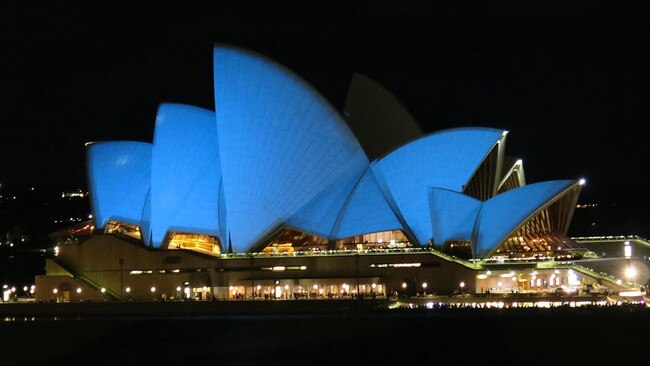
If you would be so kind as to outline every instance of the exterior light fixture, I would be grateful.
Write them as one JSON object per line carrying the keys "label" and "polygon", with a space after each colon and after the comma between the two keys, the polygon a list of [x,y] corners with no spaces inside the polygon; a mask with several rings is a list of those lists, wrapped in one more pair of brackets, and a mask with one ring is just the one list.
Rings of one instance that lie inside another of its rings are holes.
{"label": "exterior light fixture", "polygon": [[632,254],[632,248],[629,241],[625,241],[624,244],[624,255],[626,259],[627,259],[631,258]]}
{"label": "exterior light fixture", "polygon": [[625,275],[628,279],[632,279],[637,275],[637,271],[636,269],[632,267],[628,267],[625,271]]}

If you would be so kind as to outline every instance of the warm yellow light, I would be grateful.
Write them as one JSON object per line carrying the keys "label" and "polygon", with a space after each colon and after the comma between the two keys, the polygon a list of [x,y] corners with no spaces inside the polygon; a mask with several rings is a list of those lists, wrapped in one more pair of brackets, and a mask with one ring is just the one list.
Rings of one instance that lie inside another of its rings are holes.
{"label": "warm yellow light", "polygon": [[317,289],[318,287],[317,283],[316,285],[315,283],[313,286],[313,289]]}
{"label": "warm yellow light", "polygon": [[59,293],[58,292],[58,288],[57,290],[56,288],[51,291],[55,294]]}
{"label": "warm yellow light", "polygon": [[131,290],[130,287],[126,287],[125,290],[128,294]]}
{"label": "warm yellow light", "polygon": [[623,291],[619,292],[620,297],[621,296],[629,297],[642,296],[644,293],[640,291]]}
{"label": "warm yellow light", "polygon": [[461,281],[459,285],[462,289],[463,288],[465,287],[465,282],[463,281]]}
{"label": "warm yellow light", "polygon": [[77,293],[81,293],[82,289],[81,291],[81,288],[77,288],[76,291]]}
{"label": "warm yellow light", "polygon": [[402,288],[405,288],[403,289],[407,288],[407,283],[405,282],[402,283]]}
{"label": "warm yellow light", "polygon": [[422,285],[422,287],[426,289],[428,286],[429,285],[425,282],[423,282]]}
{"label": "warm yellow light", "polygon": [[103,286],[100,291],[102,292],[100,293],[105,293],[106,291],[106,290]]}
{"label": "warm yellow light", "polygon": [[153,294],[156,290],[156,289],[153,285],[150,290]]}

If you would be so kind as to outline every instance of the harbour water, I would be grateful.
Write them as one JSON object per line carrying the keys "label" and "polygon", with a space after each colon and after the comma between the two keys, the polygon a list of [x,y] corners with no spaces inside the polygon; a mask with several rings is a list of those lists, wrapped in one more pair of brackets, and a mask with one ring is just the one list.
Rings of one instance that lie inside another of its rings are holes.
{"label": "harbour water", "polygon": [[[496,308],[484,309],[446,307],[431,309],[355,309],[339,306],[328,311],[264,313],[259,314],[227,312],[222,314],[199,312],[192,314],[168,308],[168,312],[161,311],[166,304],[157,304],[149,316],[136,310],[131,316],[125,311],[90,312],[57,316],[42,311],[38,317],[25,313],[14,316],[5,314],[0,324],[0,350],[3,364],[58,365],[180,364],[239,365],[341,365],[356,364],[381,365],[468,364],[565,365],[641,364],[647,362],[650,322],[650,308],[638,305],[541,308]],[[53,304],[81,306],[93,304]]]}

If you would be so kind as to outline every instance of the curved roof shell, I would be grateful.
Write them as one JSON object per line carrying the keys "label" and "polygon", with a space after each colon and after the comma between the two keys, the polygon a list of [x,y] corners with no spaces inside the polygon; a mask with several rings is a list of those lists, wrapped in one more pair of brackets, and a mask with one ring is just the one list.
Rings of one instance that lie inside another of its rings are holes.
{"label": "curved roof shell", "polygon": [[135,225],[141,226],[143,220],[149,220],[143,214],[151,182],[151,159],[152,145],[149,143],[129,141],[90,142],[87,146],[87,167],[88,185],[90,189],[92,210],[97,227],[104,227],[111,219]]}
{"label": "curved roof shell", "polygon": [[479,200],[461,193],[446,189],[440,188],[430,188],[429,193],[429,205],[431,212],[431,221],[433,236],[433,243],[437,246],[442,246],[446,241],[453,240],[462,240],[471,241],[474,226],[480,209],[483,203]]}
{"label": "curved roof shell", "polygon": [[158,109],[155,128],[151,174],[151,220],[152,242],[154,247],[160,247],[169,231],[187,232],[219,236],[219,190],[221,177],[217,128],[214,112],[191,106],[176,104],[162,104]]}
{"label": "curved roof shell", "polygon": [[[255,245],[271,234],[319,195],[325,188],[346,182],[350,176],[360,176],[369,162],[363,150],[346,124],[325,99],[303,80],[285,68],[266,58],[234,47],[216,46],[214,50],[214,75],[215,101],[225,202],[229,235],[236,251],[245,250]],[[335,195],[341,208],[347,195]]]}
{"label": "curved roof shell", "polygon": [[475,236],[475,257],[484,257],[516,230],[518,226],[542,207],[548,204],[553,200],[558,198],[565,192],[579,183],[573,180],[557,180],[531,184],[504,192],[483,203],[474,228]]}
{"label": "curved roof shell", "polygon": [[368,168],[353,189],[345,206],[341,212],[336,226],[332,233],[332,239],[341,239],[364,234],[390,230],[402,230],[404,229],[387,202],[377,183],[372,169]]}
{"label": "curved roof shell", "polygon": [[457,192],[461,192],[483,160],[504,134],[504,130],[487,128],[461,128],[441,131],[421,138],[399,148],[373,164],[372,169],[384,194],[409,234],[413,235],[420,244],[427,243],[433,236],[431,225],[432,220],[429,205],[429,188],[441,188]]}
{"label": "curved roof shell", "polygon": [[348,124],[371,160],[377,159],[390,151],[423,135],[422,131],[418,123],[407,109],[394,95],[381,85],[366,76],[355,73],[349,87],[343,114]]}

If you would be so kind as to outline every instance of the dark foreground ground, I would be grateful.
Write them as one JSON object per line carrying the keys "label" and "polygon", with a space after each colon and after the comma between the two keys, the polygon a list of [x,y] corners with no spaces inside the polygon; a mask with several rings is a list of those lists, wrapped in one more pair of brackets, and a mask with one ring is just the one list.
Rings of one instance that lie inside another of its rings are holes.
{"label": "dark foreground ground", "polygon": [[[92,311],[77,311],[82,317],[69,314],[53,316],[53,312],[63,314],[62,308],[49,308],[33,318],[25,314],[15,315],[4,305],[0,305],[0,313],[4,312],[0,321],[0,364],[67,365],[314,365],[640,365],[650,361],[650,308],[634,306],[533,309],[482,309],[378,310],[369,308],[357,310],[338,304],[309,313],[285,311],[275,316],[263,311],[258,316],[245,312],[184,312],[164,307],[172,304],[153,304],[149,315],[143,313],[146,307],[135,305],[132,315],[125,312],[129,304],[124,305],[119,311],[105,311],[101,306]],[[78,307],[91,304],[70,304]]]}

